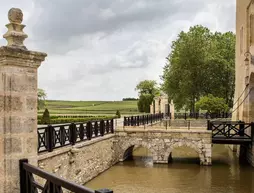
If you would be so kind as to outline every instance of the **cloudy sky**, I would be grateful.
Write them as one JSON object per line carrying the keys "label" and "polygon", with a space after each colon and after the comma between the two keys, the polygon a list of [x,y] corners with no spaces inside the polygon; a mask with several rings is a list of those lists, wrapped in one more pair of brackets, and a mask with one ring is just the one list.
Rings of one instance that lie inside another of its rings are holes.
{"label": "cloudy sky", "polygon": [[[23,10],[24,16],[25,32],[30,36],[25,42],[27,49],[46,52],[48,56],[39,69],[39,87],[46,91],[49,99],[74,100],[120,100],[125,97],[138,97],[134,89],[137,83],[142,80],[149,79],[160,81],[160,77],[165,62],[165,58],[170,51],[171,42],[176,38],[178,33],[182,30],[186,31],[191,26],[198,24],[204,25],[214,31],[235,31],[235,0],[9,0],[1,3],[0,12],[0,31],[2,35],[7,31],[4,25],[8,23],[7,16],[8,10],[12,7],[17,7]],[[0,45],[6,45],[6,41],[1,37]]]}

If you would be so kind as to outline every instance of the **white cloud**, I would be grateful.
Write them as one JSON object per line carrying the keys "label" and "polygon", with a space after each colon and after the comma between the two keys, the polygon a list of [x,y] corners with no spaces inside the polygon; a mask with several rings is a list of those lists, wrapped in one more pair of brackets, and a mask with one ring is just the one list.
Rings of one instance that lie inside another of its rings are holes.
{"label": "white cloud", "polygon": [[[82,100],[120,100],[125,97],[136,97],[135,87],[138,82],[145,79],[152,79],[160,81],[159,77],[162,73],[162,69],[165,63],[165,57],[169,54],[171,43],[181,30],[187,31],[189,27],[198,24],[202,24],[214,31],[232,31],[235,27],[235,0],[229,0],[160,0],[128,0],[124,1],[116,0],[75,0],[75,4],[72,0],[21,0],[10,0],[0,7],[0,31],[3,35],[7,31],[4,25],[8,22],[7,14],[10,7],[20,7],[24,12],[24,22],[27,26],[24,31],[30,36],[25,42],[29,49],[41,51],[48,53],[47,59],[39,69],[39,87],[45,89],[50,99]],[[0,38],[0,44],[5,45],[6,41]]]}

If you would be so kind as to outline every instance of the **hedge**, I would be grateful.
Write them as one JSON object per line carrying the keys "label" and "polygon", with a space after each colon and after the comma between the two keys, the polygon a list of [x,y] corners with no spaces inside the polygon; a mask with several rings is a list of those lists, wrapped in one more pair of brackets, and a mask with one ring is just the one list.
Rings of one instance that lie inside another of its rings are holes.
{"label": "hedge", "polygon": [[[117,118],[117,116],[96,116],[92,117],[76,118],[60,118],[62,117],[58,118],[51,118],[54,116],[50,117],[50,123],[47,124],[57,124],[68,123],[83,122],[94,121],[98,121],[104,119],[102,120],[107,120]],[[38,124],[42,124],[40,119],[38,119]]]}
{"label": "hedge", "polygon": [[[94,117],[91,115],[50,115],[50,119],[66,118],[81,118]],[[38,115],[37,118],[39,121],[41,119],[43,115]]]}

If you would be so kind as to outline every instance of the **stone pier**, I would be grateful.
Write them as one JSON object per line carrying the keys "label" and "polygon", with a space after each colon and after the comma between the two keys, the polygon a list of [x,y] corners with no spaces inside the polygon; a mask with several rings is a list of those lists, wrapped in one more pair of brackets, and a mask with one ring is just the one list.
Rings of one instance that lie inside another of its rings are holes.
{"label": "stone pier", "polygon": [[23,42],[28,36],[23,31],[24,25],[22,24],[23,14],[21,10],[12,8],[9,12],[8,15],[10,23],[5,26],[9,29],[4,36],[8,43],[7,46],[0,47],[0,193],[16,193],[20,192],[19,185],[19,159],[27,158],[31,164],[37,165],[37,69],[45,58],[47,54],[38,52],[30,51],[24,46]]}

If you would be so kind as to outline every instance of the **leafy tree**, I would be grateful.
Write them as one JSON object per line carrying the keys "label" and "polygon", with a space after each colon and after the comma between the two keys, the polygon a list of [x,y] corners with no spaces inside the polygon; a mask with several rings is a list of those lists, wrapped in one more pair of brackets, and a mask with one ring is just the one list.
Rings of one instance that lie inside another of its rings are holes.
{"label": "leafy tree", "polygon": [[41,124],[50,124],[50,115],[48,109],[45,109],[45,110],[41,119]]}
{"label": "leafy tree", "polygon": [[46,103],[45,102],[46,96],[47,96],[45,91],[42,89],[38,89],[37,96],[37,109],[40,110],[38,109],[43,109],[45,107]]}
{"label": "leafy tree", "polygon": [[197,110],[202,109],[200,110],[205,110],[209,113],[216,113],[227,112],[229,109],[228,105],[227,105],[225,100],[222,98],[212,96],[214,95],[209,94],[208,96],[201,97],[199,101],[195,104]]}
{"label": "leafy tree", "polygon": [[195,102],[199,100],[203,96],[211,94],[217,97],[221,97],[226,99],[226,103],[231,107],[234,91],[234,82],[235,36],[233,33],[229,32],[223,34],[218,32],[212,33],[208,28],[197,25],[198,26],[191,27],[188,32],[181,32],[178,36],[177,40],[172,43],[171,52],[167,58],[167,63],[164,68],[162,79],[163,80],[162,89],[168,94],[169,98],[174,100],[174,103],[177,110],[185,107],[194,113],[195,109]]}
{"label": "leafy tree", "polygon": [[139,92],[139,97],[138,106],[139,112],[144,112],[149,113],[150,111],[150,105],[153,101],[154,97],[159,94],[159,89],[157,85],[156,81],[152,80],[143,80],[145,81],[141,81],[136,87],[135,90]]}
{"label": "leafy tree", "polygon": [[122,101],[137,101],[139,99],[135,98],[130,98],[132,97],[128,98],[123,98]]}
{"label": "leafy tree", "polygon": [[139,92],[139,95],[145,94],[149,94],[153,96],[157,95],[159,93],[159,89],[157,85],[156,81],[152,80],[143,80],[145,81],[141,81],[136,87],[135,90]]}
{"label": "leafy tree", "polygon": [[116,111],[116,116],[119,118],[121,118],[121,115],[119,110]]}
{"label": "leafy tree", "polygon": [[154,97],[152,96],[154,95],[147,94],[144,94],[140,95],[140,97],[138,103],[138,108],[139,112],[143,112],[148,113],[150,112],[150,106],[152,102]]}

